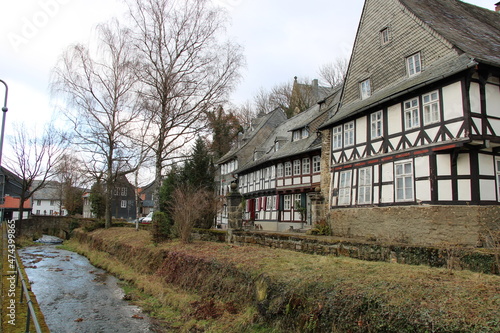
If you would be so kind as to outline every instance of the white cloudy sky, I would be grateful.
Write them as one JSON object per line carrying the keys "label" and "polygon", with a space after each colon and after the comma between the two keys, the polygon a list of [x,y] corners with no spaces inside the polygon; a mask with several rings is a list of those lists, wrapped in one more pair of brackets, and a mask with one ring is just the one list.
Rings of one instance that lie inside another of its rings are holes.
{"label": "white cloudy sky", "polygon": [[[229,11],[232,23],[227,35],[244,47],[247,65],[243,72],[244,78],[232,99],[237,104],[251,100],[260,87],[269,88],[277,84],[293,80],[293,76],[316,78],[319,66],[340,57],[349,57],[364,1],[360,0],[341,1],[337,0],[310,0],[306,2],[295,0],[215,0]],[[7,122],[7,135],[10,131],[10,124],[17,122],[42,124],[50,119],[53,113],[49,91],[50,73],[64,49],[72,43],[89,41],[93,26],[114,16],[121,16],[123,9],[118,0],[1,0],[0,8],[0,79],[6,81],[9,87]],[[496,0],[471,0],[467,2],[492,9]],[[0,100],[3,107],[4,87],[0,84]]]}

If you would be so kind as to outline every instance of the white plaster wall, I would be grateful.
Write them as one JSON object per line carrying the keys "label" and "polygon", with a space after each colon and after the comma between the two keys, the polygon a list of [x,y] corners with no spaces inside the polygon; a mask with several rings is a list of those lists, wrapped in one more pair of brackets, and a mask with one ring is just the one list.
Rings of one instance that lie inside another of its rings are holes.
{"label": "white plaster wall", "polygon": [[460,81],[449,85],[442,88],[443,94],[444,120],[449,120],[464,116],[462,101],[462,90]]}
{"label": "white plaster wall", "polygon": [[470,180],[466,179],[461,179],[457,181],[458,189],[458,200],[461,201],[469,201],[472,199],[471,196],[471,187]]}
{"label": "white plaster wall", "polygon": [[500,87],[497,85],[490,84],[486,84],[485,88],[486,98],[486,111],[487,115],[498,117],[500,117]]}
{"label": "white plaster wall", "polygon": [[402,114],[401,108],[401,104],[395,104],[397,105],[390,106],[388,109],[388,129],[389,135],[400,133],[402,132],[402,122],[401,118]]}
{"label": "white plaster wall", "polygon": [[497,200],[496,195],[496,185],[495,180],[486,180],[482,179],[481,181],[480,179],[480,200],[492,201],[496,201]]}
{"label": "white plaster wall", "polygon": [[481,113],[480,89],[480,85],[478,83],[472,82],[470,86],[469,94],[470,100],[471,112],[476,113]]}
{"label": "white plaster wall", "polygon": [[356,120],[355,128],[356,132],[356,142],[357,144],[364,143],[368,140],[366,135],[367,129],[367,122],[366,117],[361,117]]}
{"label": "white plaster wall", "polygon": [[452,191],[452,184],[451,180],[439,180],[438,183],[438,200],[441,201],[451,201],[453,200]]}
{"label": "white plaster wall", "polygon": [[415,177],[417,178],[424,177],[428,177],[430,176],[429,157],[430,156],[423,156],[419,157],[416,157],[414,161]]}
{"label": "white plaster wall", "polygon": [[457,162],[457,174],[460,175],[470,175],[471,170],[470,167],[470,155],[466,153],[458,155]]}
{"label": "white plaster wall", "polygon": [[437,175],[440,176],[447,176],[451,175],[451,162],[450,155],[446,154],[442,154],[440,155],[436,155],[437,161]]}
{"label": "white plaster wall", "polygon": [[492,156],[484,154],[479,154],[479,160],[478,158],[479,168],[479,174],[482,175],[491,176],[495,175],[494,160]]}

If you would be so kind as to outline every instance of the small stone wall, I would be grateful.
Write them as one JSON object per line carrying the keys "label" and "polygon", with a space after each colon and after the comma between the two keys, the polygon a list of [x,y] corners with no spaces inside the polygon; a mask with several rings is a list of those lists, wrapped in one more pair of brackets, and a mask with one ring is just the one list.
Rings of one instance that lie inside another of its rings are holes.
{"label": "small stone wall", "polygon": [[[498,259],[498,249],[483,250],[452,245],[440,247],[411,246],[404,244],[395,244],[391,245],[374,242],[367,242],[324,236],[315,236],[291,233],[272,233],[260,231],[251,232],[230,230],[230,232],[205,230],[195,230],[195,238],[200,240],[218,242],[224,241],[240,246],[253,245],[291,250],[313,254],[342,256],[371,261],[378,261],[417,265],[423,265],[453,269],[466,269],[477,272],[492,274],[499,274]],[[226,235],[224,240],[222,234]]]}
{"label": "small stone wall", "polygon": [[492,247],[495,242],[491,237],[491,232],[497,232],[500,228],[500,206],[424,206],[379,207],[342,209],[335,209],[330,211],[328,220],[335,236],[346,237],[353,237],[386,242],[399,242],[414,245],[430,246],[455,245],[478,247]]}

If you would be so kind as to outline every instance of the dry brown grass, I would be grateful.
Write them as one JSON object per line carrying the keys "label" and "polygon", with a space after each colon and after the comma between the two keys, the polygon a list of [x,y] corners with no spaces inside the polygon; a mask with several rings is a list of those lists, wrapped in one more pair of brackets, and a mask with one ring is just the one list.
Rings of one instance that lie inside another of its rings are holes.
{"label": "dry brown grass", "polygon": [[[283,250],[249,246],[241,247],[221,243],[197,242],[186,244],[174,241],[151,247],[149,232],[122,228],[94,230],[91,237],[111,244],[120,243],[138,249],[143,248],[154,252],[163,251],[206,263],[215,263],[221,267],[232,267],[242,272],[254,281],[264,275],[266,279],[266,295],[269,300],[266,311],[274,316],[285,318],[304,315],[300,328],[294,327],[299,331],[306,328],[312,331],[321,330],[318,322],[324,315],[334,315],[336,311],[345,311],[344,318],[363,318],[353,326],[360,332],[397,331],[400,322],[406,320],[429,328],[429,332],[438,331],[475,332],[499,332],[500,318],[500,277],[471,272],[387,263],[363,261],[342,257],[312,255]],[[136,285],[147,293],[154,295],[176,309],[175,313],[186,313],[194,301],[199,302],[204,295],[193,297],[194,290],[182,291],[174,286],[165,291],[165,285],[155,276],[130,277],[127,266],[116,261],[112,265],[119,266],[118,275],[126,280],[135,281]],[[369,321],[376,322],[371,316],[384,314],[383,322],[389,326],[377,330]],[[251,299],[245,301],[249,308],[239,311],[246,314],[245,320],[250,320],[248,313],[256,314],[249,309],[257,303]],[[231,283],[226,275],[220,284],[239,283],[237,279]],[[234,319],[238,316],[225,313],[225,317]],[[221,319],[221,326],[229,322]],[[279,321],[278,326],[282,327],[284,323]],[[111,255],[106,260],[114,260]]]}

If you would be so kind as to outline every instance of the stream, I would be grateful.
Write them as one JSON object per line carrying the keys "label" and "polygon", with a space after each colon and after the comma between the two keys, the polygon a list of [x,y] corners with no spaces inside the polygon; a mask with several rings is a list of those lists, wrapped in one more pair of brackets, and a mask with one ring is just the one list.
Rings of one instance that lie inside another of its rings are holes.
{"label": "stream", "polygon": [[118,332],[129,333],[154,332],[152,321],[138,307],[131,305],[123,299],[124,293],[118,284],[118,280],[103,270],[92,266],[87,258],[78,254],[66,250],[58,249],[53,245],[43,245],[24,248],[18,251],[24,265],[32,290],[36,297],[51,332],[56,333],[96,333],[100,332],[105,333]]}

